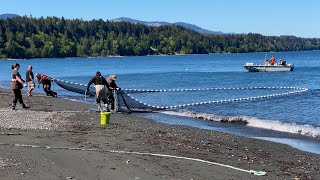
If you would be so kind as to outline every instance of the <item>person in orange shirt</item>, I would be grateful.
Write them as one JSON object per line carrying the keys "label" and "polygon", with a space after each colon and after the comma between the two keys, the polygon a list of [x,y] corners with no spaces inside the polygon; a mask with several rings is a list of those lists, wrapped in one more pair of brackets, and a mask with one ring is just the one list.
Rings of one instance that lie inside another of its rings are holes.
{"label": "person in orange shirt", "polygon": [[276,60],[274,56],[273,56],[270,58],[270,62],[273,66],[275,64]]}

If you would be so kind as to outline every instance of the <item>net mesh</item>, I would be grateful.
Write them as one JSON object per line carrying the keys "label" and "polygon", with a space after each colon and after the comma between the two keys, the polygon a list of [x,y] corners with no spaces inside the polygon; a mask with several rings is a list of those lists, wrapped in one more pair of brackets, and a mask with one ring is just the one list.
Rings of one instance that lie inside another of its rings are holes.
{"label": "net mesh", "polygon": [[[178,109],[187,107],[192,106],[199,106],[211,104],[236,102],[256,100],[282,96],[286,96],[307,91],[307,88],[291,87],[244,87],[240,88],[216,88],[194,89],[186,89],[164,90],[156,90],[132,89],[116,90],[113,92],[114,94],[116,105],[118,107],[118,111],[127,112],[149,112],[170,109]],[[270,90],[278,90],[282,89],[287,91],[271,94],[259,95],[249,97],[228,99],[219,100],[211,101],[204,101],[195,103],[183,104],[172,106],[156,106],[145,103],[129,95],[135,93],[151,93],[149,92],[158,93],[186,92],[195,91],[205,91],[228,90],[258,90],[260,89],[268,90],[270,92]],[[85,95],[94,96],[95,92],[95,88],[90,86],[90,92],[86,91],[87,86],[82,84],[56,79],[53,80],[61,87],[67,90]]]}

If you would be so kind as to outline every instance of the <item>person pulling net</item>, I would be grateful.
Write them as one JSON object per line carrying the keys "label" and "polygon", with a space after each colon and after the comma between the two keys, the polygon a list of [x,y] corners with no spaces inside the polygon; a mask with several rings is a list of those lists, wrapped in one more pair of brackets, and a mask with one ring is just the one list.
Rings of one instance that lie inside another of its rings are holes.
{"label": "person pulling net", "polygon": [[110,93],[110,91],[108,83],[104,77],[103,77],[99,71],[97,71],[95,76],[91,78],[91,79],[88,83],[86,91],[89,92],[90,92],[90,86],[91,84],[95,84],[96,101],[98,113],[102,111],[101,105],[101,101],[103,101],[104,105],[104,111],[110,112],[109,108],[110,100],[109,102],[108,96]]}
{"label": "person pulling net", "polygon": [[44,74],[37,73],[36,75],[38,82],[38,87],[39,89],[39,85],[42,84],[43,89],[47,96],[57,97],[57,93],[51,90],[51,86],[53,79],[50,77]]}

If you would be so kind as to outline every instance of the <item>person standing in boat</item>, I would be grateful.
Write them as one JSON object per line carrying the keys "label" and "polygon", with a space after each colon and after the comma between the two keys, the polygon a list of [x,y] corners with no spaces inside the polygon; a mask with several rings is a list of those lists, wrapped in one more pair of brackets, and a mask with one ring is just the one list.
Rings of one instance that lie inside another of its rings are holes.
{"label": "person standing in boat", "polygon": [[101,112],[101,100],[103,101],[104,105],[104,110],[108,112],[110,111],[108,106],[109,104],[108,96],[110,92],[109,87],[109,86],[106,80],[101,74],[99,71],[97,71],[95,76],[91,78],[92,79],[88,82],[87,89],[88,93],[90,91],[89,89],[91,84],[95,84],[96,98],[96,102],[98,110],[98,112]]}
{"label": "person standing in boat", "polygon": [[25,109],[30,107],[24,104],[26,103],[23,102],[21,90],[22,88],[28,86],[25,83],[25,82],[21,77],[20,73],[18,71],[20,67],[21,66],[17,63],[16,63],[11,66],[12,72],[11,89],[13,90],[14,94],[14,98],[12,104],[12,110],[14,110],[16,109],[16,105],[18,101],[22,106]]}
{"label": "person standing in boat", "polygon": [[276,59],[273,55],[270,59],[271,66],[272,64],[273,66],[276,62]]}
{"label": "person standing in boat", "polygon": [[279,65],[283,65],[283,62],[281,58],[279,61]]}

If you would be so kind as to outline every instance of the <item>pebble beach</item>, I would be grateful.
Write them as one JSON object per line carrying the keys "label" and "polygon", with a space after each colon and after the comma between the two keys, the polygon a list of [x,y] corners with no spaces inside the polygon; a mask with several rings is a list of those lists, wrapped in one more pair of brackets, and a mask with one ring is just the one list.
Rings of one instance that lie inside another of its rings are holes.
{"label": "pebble beach", "polygon": [[[320,155],[300,151],[283,144],[237,136],[225,133],[198,129],[184,126],[160,124],[152,120],[143,118],[136,114],[128,114],[122,113],[112,114],[110,124],[106,125],[100,125],[100,115],[94,111],[95,106],[60,98],[55,98],[38,95],[31,97],[23,96],[25,103],[30,104],[30,109],[23,109],[18,103],[17,110],[11,110],[11,102],[14,94],[8,90],[0,89],[0,179],[122,179],[256,179],[320,179]],[[254,172],[266,172],[261,174]]]}

